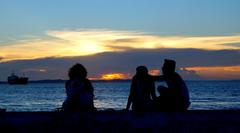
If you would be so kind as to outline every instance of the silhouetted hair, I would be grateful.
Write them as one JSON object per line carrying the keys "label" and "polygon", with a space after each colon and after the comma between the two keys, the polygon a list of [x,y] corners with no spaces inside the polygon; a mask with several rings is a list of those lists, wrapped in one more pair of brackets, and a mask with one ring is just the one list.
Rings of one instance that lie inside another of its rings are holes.
{"label": "silhouetted hair", "polygon": [[83,79],[87,77],[87,71],[85,67],[81,64],[78,63],[74,65],[69,69],[68,75],[70,79],[78,78]]}
{"label": "silhouetted hair", "polygon": [[166,59],[165,58],[163,66],[165,69],[166,70],[169,72],[175,72],[176,62],[174,60]]}
{"label": "silhouetted hair", "polygon": [[138,66],[136,69],[136,74],[140,76],[147,75],[148,75],[148,70],[146,66]]}

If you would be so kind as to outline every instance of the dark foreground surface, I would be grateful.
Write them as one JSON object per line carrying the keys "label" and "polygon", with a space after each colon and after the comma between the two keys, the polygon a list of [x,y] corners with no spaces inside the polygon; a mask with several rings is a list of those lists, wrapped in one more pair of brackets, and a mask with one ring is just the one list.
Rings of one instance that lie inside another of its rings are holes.
{"label": "dark foreground surface", "polygon": [[199,111],[177,112],[163,112],[135,113],[131,112],[111,111],[103,111],[88,113],[79,112],[77,113],[51,112],[4,112],[0,113],[0,133],[9,132],[13,132],[30,133],[34,132],[38,133],[47,132],[57,133],[78,132],[88,132],[117,133],[121,132],[128,133],[128,132],[135,133],[145,132],[147,133],[151,132],[172,133],[176,132],[185,133],[207,133],[205,132],[214,133],[240,133],[240,111],[221,111]]}

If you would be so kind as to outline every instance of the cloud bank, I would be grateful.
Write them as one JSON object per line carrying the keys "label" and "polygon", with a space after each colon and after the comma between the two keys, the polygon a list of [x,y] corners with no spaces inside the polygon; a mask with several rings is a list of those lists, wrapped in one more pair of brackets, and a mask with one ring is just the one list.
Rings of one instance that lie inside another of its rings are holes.
{"label": "cloud bank", "polygon": [[[106,52],[93,55],[82,56],[68,57],[56,57],[26,60],[20,60],[16,61],[4,62],[0,63],[0,80],[6,80],[6,78],[13,70],[19,74],[25,73],[31,80],[48,79],[67,79],[67,73],[69,68],[74,64],[78,62],[83,64],[87,68],[88,72],[88,76],[91,78],[100,78],[104,75],[113,73],[118,74],[128,75],[130,78],[135,72],[135,68],[140,65],[145,65],[151,70],[160,70],[164,59],[168,58],[176,60],[179,73],[186,79],[240,79],[240,59],[239,61],[240,54],[240,50],[214,50],[192,49],[178,49],[160,48],[158,49],[131,49],[126,51],[112,52]],[[234,69],[235,71],[231,71]]]}
{"label": "cloud bank", "polygon": [[103,30],[95,29],[88,30],[71,30],[51,31],[47,31],[46,34],[47,37],[43,38],[42,37],[31,39],[20,40],[7,44],[0,44],[0,57],[4,57],[0,61],[7,61],[27,59],[33,59],[51,57],[81,56],[91,55],[106,52],[112,52],[127,51],[133,49],[152,49],[150,50],[159,49],[173,48],[180,49],[188,49],[217,50],[224,50],[229,49],[234,50],[238,50],[240,49],[239,45],[232,45],[235,44],[240,43],[240,35],[230,36],[167,36],[153,35],[148,33],[132,31],[121,31],[111,30],[101,29]]}

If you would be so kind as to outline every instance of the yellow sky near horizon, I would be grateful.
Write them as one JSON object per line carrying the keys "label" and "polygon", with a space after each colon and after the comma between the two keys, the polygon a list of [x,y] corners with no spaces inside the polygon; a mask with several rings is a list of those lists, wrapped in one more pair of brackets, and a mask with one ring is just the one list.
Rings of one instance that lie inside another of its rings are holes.
{"label": "yellow sky near horizon", "polygon": [[240,35],[226,36],[165,36],[153,35],[141,32],[125,31],[99,30],[77,30],[73,31],[69,30],[64,30],[62,31],[51,31],[45,32],[48,38],[42,39],[40,38],[20,40],[9,44],[0,44],[0,52],[1,62],[6,61],[28,59],[32,59],[50,57],[78,56],[82,56],[95,54],[104,52],[123,51],[130,49],[148,49],[171,48],[176,48],[180,49],[187,48],[199,49],[212,50],[235,49],[240,50],[239,46],[230,45],[236,43],[240,43]]}
{"label": "yellow sky near horizon", "polygon": [[[240,43],[240,35],[224,36],[166,36],[154,35],[146,33],[133,31],[125,31],[103,30],[97,30],[93,29],[91,30],[73,30],[51,31],[47,31],[46,34],[48,37],[44,39],[40,37],[35,37],[35,39],[29,39],[21,40],[7,44],[0,44],[0,62],[4,62],[8,61],[17,60],[33,59],[49,57],[83,56],[106,52],[126,51],[130,49],[156,49],[167,48],[184,49],[189,48],[193,49],[216,50],[222,50],[229,49],[240,50],[239,46],[234,44]],[[240,66],[227,66],[207,67],[204,66],[200,67],[187,67],[186,70],[194,71],[202,77],[207,78],[221,78],[223,79],[227,77],[234,78],[240,78]],[[123,79],[130,76],[124,73],[110,73],[101,75],[98,79]],[[151,71],[154,73],[160,72],[158,71]]]}

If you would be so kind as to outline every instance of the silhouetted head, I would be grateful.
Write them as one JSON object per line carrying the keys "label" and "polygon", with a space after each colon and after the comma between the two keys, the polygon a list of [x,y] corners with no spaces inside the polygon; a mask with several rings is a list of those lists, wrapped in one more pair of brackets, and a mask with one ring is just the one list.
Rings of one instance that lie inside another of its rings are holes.
{"label": "silhouetted head", "polygon": [[149,75],[148,74],[148,70],[146,66],[138,66],[136,69],[136,75],[141,77]]}
{"label": "silhouetted head", "polygon": [[171,74],[175,72],[176,62],[174,60],[166,59],[165,58],[164,63],[162,69],[162,73],[165,75]]}
{"label": "silhouetted head", "polygon": [[68,75],[70,79],[74,79],[78,78],[79,79],[83,79],[87,77],[87,71],[83,65],[82,64],[78,64],[78,63],[74,65],[69,69],[69,71]]}

